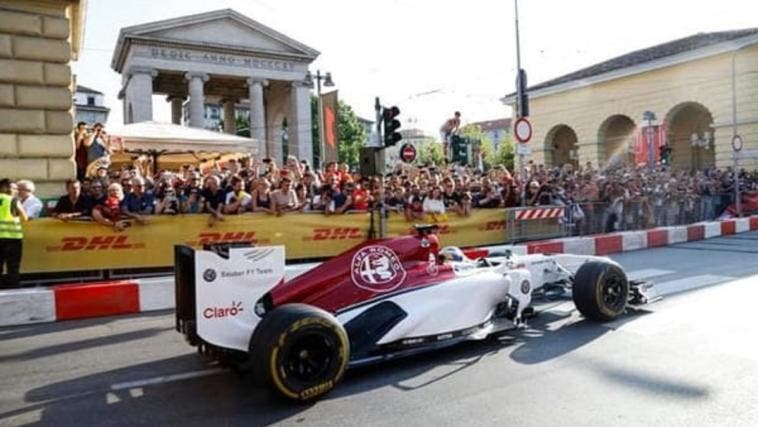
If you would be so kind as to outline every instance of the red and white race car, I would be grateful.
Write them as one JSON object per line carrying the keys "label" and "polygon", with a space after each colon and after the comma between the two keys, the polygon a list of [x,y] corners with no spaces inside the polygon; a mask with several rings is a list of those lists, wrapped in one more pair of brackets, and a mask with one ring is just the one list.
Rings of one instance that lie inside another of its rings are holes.
{"label": "red and white race car", "polygon": [[340,381],[348,366],[375,362],[450,345],[463,341],[483,339],[494,333],[523,326],[526,318],[533,312],[531,305],[533,293],[559,289],[571,290],[576,307],[587,318],[598,321],[609,321],[622,314],[628,304],[646,304],[654,298],[654,290],[650,284],[628,280],[622,267],[608,258],[562,254],[515,255],[507,252],[471,260],[458,248],[441,248],[433,226],[417,226],[415,235],[365,242],[288,281],[284,281],[284,247],[235,247],[213,250],[197,250],[182,246],[176,246],[176,328],[205,354],[234,361],[243,367],[249,368],[281,395],[300,401],[315,400],[327,393]]}

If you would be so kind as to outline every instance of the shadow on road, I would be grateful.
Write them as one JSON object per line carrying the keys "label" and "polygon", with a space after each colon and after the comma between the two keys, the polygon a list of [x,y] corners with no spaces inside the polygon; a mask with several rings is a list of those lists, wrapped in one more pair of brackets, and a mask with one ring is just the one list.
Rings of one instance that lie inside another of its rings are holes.
{"label": "shadow on road", "polygon": [[51,323],[42,323],[27,325],[0,327],[0,340],[4,340],[19,339],[73,330],[105,325],[117,321],[134,318],[143,318],[158,317],[174,313],[173,309],[164,310],[122,315],[76,320],[62,321]]}
{"label": "shadow on road", "polygon": [[148,328],[139,330],[76,341],[53,345],[19,353],[0,356],[0,362],[25,361],[59,355],[65,353],[97,348],[96,347],[115,344],[144,339],[172,329],[174,328]]}

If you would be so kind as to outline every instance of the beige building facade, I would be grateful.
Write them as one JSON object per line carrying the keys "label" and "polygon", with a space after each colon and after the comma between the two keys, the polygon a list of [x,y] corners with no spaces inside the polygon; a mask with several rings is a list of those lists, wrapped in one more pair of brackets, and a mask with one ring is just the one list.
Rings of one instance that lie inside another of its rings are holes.
{"label": "beige building facade", "polygon": [[29,1],[1,0],[0,5],[0,175],[14,179],[32,179],[37,185],[37,193],[44,196],[62,193],[64,180],[75,177],[72,104],[74,86],[69,62],[76,59],[83,42],[83,32],[86,1],[42,0]]}
{"label": "beige building facade", "polygon": [[[588,162],[601,167],[616,163],[633,163],[635,144],[646,141],[648,121],[642,119],[646,111],[654,112],[657,120],[652,123],[656,131],[664,127],[662,138],[671,149],[671,164],[678,168],[697,170],[712,166],[725,167],[733,165],[732,133],[739,134],[745,143],[739,165],[749,170],[758,167],[755,154],[758,149],[758,28],[716,33],[704,33],[627,54],[529,88],[530,104],[530,118],[533,128],[531,159],[540,165],[559,166],[566,163],[581,164]],[[515,95],[503,97],[503,102],[515,107]]]}

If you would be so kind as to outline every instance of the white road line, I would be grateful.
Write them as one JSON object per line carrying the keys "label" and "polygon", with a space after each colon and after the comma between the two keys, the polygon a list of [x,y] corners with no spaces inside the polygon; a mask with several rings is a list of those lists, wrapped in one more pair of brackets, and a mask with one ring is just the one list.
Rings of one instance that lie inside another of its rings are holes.
{"label": "white road line", "polygon": [[648,268],[650,269],[644,269],[632,271],[627,274],[629,280],[641,280],[648,279],[653,277],[662,276],[675,273],[675,271],[662,269]]}
{"label": "white road line", "polygon": [[219,368],[206,369],[208,370],[188,372],[179,374],[162,376],[146,379],[120,383],[118,383],[111,385],[110,389],[115,391],[160,384],[183,380],[188,379],[212,375],[226,371],[225,369]]}
{"label": "white road line", "polygon": [[711,275],[707,274],[705,275],[693,276],[654,284],[659,295],[664,295],[695,289],[706,286],[735,279],[734,277],[729,276]]}

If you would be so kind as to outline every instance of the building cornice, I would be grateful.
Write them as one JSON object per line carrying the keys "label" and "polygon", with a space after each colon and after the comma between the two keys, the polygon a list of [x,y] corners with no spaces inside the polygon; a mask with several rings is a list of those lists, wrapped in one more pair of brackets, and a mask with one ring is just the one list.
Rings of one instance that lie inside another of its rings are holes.
{"label": "building cornice", "polygon": [[[586,78],[579,79],[535,90],[528,90],[529,97],[533,99],[581,88],[604,82],[618,79],[653,71],[735,51],[758,43],[758,35],[754,35],[708,46],[698,49],[666,57],[629,67],[616,70]],[[504,105],[515,105],[515,93],[511,93],[500,99]]]}

